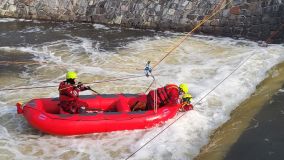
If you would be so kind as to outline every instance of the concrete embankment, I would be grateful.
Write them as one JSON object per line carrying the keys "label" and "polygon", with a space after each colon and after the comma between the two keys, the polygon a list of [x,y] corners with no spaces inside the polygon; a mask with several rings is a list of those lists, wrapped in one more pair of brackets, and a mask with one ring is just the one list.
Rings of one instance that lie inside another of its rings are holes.
{"label": "concrete embankment", "polygon": [[266,160],[271,159],[276,160],[280,160],[284,159],[284,155],[283,151],[284,145],[283,141],[284,135],[284,100],[283,102],[284,96],[284,84],[281,89],[273,96],[269,103],[265,104],[262,110],[255,116],[253,121],[251,122],[249,127],[241,136],[238,141],[237,141],[226,155],[225,160],[237,160],[241,159],[244,160],[257,159],[262,160],[260,159]]}
{"label": "concrete embankment", "polygon": [[83,22],[100,23],[116,25],[127,27],[141,28],[161,30],[191,31],[200,21],[209,16],[214,12],[224,7],[221,11],[201,26],[197,32],[208,34],[233,37],[243,37],[255,40],[266,40],[273,43],[282,43],[284,39],[284,0],[267,0],[263,1],[255,0],[210,0],[157,0],[153,1],[137,0],[0,0],[0,17],[7,17],[31,19],[51,20],[56,21],[72,21]]}
{"label": "concrete embankment", "polygon": [[284,155],[282,151],[284,146],[283,139],[283,123],[284,125],[283,116],[283,93],[279,92],[282,85],[282,91],[284,86],[284,63],[281,63],[270,70],[269,75],[258,87],[255,93],[238,107],[231,115],[231,119],[218,129],[215,132],[211,137],[210,143],[204,147],[199,155],[195,160],[202,160],[211,159],[209,160],[232,159],[283,159]]}

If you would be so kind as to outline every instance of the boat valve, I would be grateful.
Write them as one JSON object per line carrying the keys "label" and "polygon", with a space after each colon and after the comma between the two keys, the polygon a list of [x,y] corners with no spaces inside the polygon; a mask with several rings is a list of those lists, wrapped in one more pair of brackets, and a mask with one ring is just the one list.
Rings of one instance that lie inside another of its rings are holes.
{"label": "boat valve", "polygon": [[152,73],[152,69],[150,65],[150,61],[148,61],[146,65],[144,70],[146,77],[149,77]]}
{"label": "boat valve", "polygon": [[17,102],[19,103],[16,103],[17,108],[17,112],[18,114],[22,114],[23,112],[23,107],[21,102]]}

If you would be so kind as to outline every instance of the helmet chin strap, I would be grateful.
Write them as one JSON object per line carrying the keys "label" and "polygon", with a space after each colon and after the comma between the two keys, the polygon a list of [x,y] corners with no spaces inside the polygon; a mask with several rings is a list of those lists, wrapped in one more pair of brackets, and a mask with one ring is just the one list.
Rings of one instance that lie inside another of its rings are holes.
{"label": "helmet chin strap", "polygon": [[71,84],[74,85],[75,83],[75,79],[67,79],[66,82]]}
{"label": "helmet chin strap", "polygon": [[179,95],[183,95],[184,93],[180,87],[179,90]]}

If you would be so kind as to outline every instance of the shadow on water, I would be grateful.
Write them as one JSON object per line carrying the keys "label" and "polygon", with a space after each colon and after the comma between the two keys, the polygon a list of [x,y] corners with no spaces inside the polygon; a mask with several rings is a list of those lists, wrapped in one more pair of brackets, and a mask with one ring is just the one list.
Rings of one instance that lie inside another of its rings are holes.
{"label": "shadow on water", "polygon": [[2,109],[2,113],[3,112],[0,117],[0,126],[1,126],[0,130],[2,138],[4,137],[8,137],[11,135],[33,135],[42,136],[42,133],[31,126],[29,125],[22,115],[20,115],[14,112],[14,109],[11,109],[16,106],[8,106],[12,108],[10,108]]}
{"label": "shadow on water", "polygon": [[157,35],[162,36],[166,34],[149,30],[136,30],[126,29],[114,27],[100,28],[96,28],[93,24],[85,23],[75,23],[51,22],[45,22],[35,23],[31,21],[25,22],[21,22],[13,21],[11,22],[0,23],[0,47],[7,46],[19,46],[23,47],[28,45],[39,44],[60,40],[67,40],[76,37],[86,38],[94,41],[92,46],[95,46],[99,41],[101,49],[107,50],[111,49],[112,50],[116,48],[124,45],[131,41],[140,39],[146,36],[149,37],[153,37]]}
{"label": "shadow on water", "polygon": [[38,23],[26,22],[21,22],[21,23],[14,21],[16,22],[12,22],[0,23],[0,47],[7,46],[19,46],[24,47],[28,45],[34,44],[38,44],[46,42],[59,40],[68,38],[69,37],[63,34],[58,30],[58,31],[54,30],[55,26],[51,23],[46,23],[48,22],[37,24]]}
{"label": "shadow on water", "polygon": [[34,58],[34,56],[33,55],[29,53],[25,53],[17,51],[6,51],[0,50],[0,77],[7,76],[9,76],[20,73],[26,70],[25,64],[18,63],[18,64],[13,62],[33,62],[32,58]]}

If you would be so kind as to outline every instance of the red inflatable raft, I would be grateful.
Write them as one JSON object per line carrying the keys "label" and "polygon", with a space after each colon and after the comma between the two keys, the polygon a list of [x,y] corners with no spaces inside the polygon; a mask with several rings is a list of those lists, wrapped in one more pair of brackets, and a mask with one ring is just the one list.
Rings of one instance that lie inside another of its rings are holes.
{"label": "red inflatable raft", "polygon": [[[130,111],[130,108],[139,101],[146,101],[146,95],[130,94],[107,94],[103,95],[86,95],[80,96],[80,99],[88,103],[91,108],[100,110],[102,112],[78,114],[59,114],[59,102],[58,98],[48,98],[34,99],[22,106],[18,104],[17,107],[19,114],[23,114],[29,124],[43,132],[56,135],[76,135],[93,133],[126,130],[143,129],[152,127],[162,123],[175,116],[180,106],[181,105],[167,105],[158,109],[156,113],[152,110],[144,111]],[[125,108],[125,103],[129,106],[128,108]],[[121,106],[124,106],[122,109]],[[120,104],[124,103],[124,105]]]}

